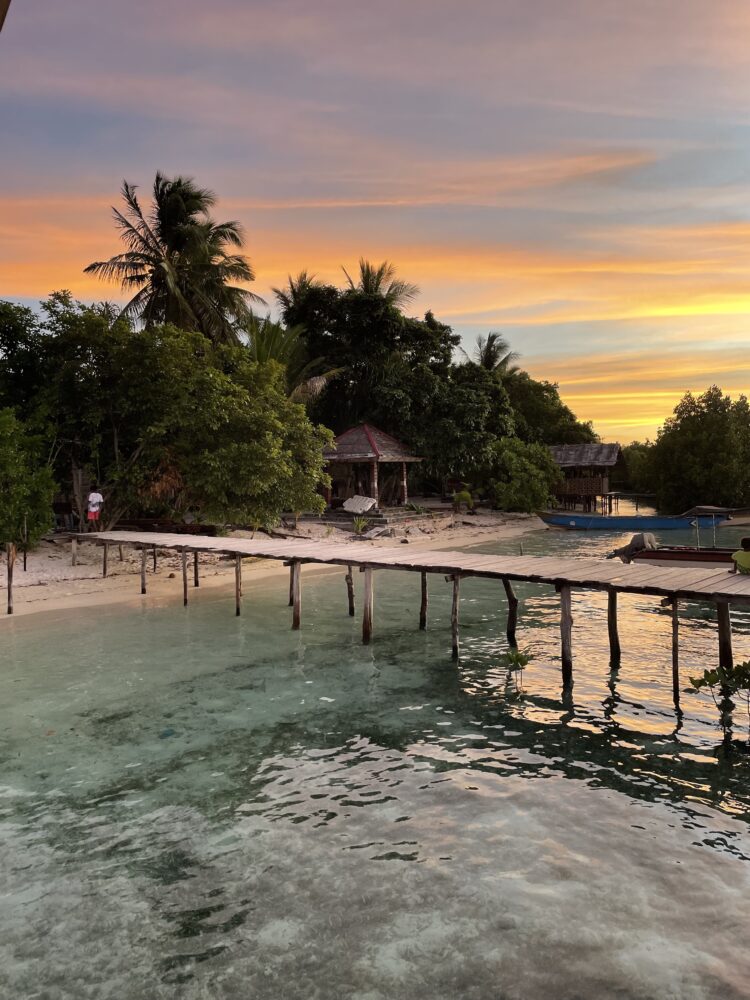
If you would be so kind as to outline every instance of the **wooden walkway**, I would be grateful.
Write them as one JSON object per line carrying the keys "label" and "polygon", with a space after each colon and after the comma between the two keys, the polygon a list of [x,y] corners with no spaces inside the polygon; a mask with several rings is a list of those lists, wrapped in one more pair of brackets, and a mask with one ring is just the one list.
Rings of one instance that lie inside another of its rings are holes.
{"label": "wooden walkway", "polygon": [[459,655],[459,587],[461,578],[474,577],[497,580],[503,584],[509,604],[507,632],[509,641],[514,646],[519,604],[512,587],[513,580],[551,585],[559,592],[561,601],[561,653],[564,686],[572,683],[572,644],[571,587],[605,591],[608,595],[608,629],[612,662],[620,662],[620,647],[617,624],[617,593],[635,593],[661,597],[672,611],[673,688],[678,698],[678,601],[703,601],[716,605],[719,635],[719,663],[732,664],[730,604],[750,604],[750,576],[731,574],[726,569],[680,568],[628,565],[613,561],[573,558],[487,555],[459,551],[412,549],[401,544],[383,547],[362,543],[340,543],[323,541],[229,538],[144,532],[112,531],[74,535],[72,541],[74,562],[78,543],[93,543],[103,547],[103,574],[107,573],[108,548],[112,545],[127,545],[142,549],[141,592],[145,594],[147,555],[150,550],[156,566],[156,549],[171,549],[182,553],[183,603],[188,604],[188,554],[193,553],[193,584],[199,586],[199,553],[216,553],[235,557],[235,613],[240,615],[242,557],[257,557],[279,560],[290,566],[290,604],[293,608],[292,628],[301,627],[301,594],[300,565],[309,563],[347,566],[349,613],[354,614],[353,566],[364,572],[363,642],[371,641],[373,624],[373,571],[390,569],[421,573],[420,628],[426,627],[428,574],[442,574],[453,583],[452,630],[454,659]]}

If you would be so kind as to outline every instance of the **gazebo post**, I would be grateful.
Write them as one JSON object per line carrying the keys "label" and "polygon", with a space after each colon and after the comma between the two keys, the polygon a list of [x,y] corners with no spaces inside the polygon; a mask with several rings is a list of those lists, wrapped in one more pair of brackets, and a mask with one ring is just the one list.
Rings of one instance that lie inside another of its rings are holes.
{"label": "gazebo post", "polygon": [[371,462],[371,489],[373,497],[375,501],[375,507],[379,507],[378,473],[378,462],[377,459]]}
{"label": "gazebo post", "polygon": [[401,463],[402,467],[402,502],[405,507],[408,502],[407,470],[407,464],[405,461]]}

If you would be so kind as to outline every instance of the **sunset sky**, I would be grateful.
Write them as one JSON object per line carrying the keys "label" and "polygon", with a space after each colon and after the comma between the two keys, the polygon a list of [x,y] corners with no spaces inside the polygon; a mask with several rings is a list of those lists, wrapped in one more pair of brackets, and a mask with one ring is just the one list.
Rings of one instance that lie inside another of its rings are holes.
{"label": "sunset sky", "polygon": [[69,288],[82,299],[118,298],[118,290],[82,273],[83,266],[119,250],[109,211],[123,178],[139,184],[145,197],[156,170],[192,175],[219,195],[216,217],[242,221],[261,296],[303,267],[338,283],[360,256],[394,261],[401,276],[421,286],[414,313],[430,308],[462,334],[466,345],[493,328],[506,334],[532,375],[559,382],[563,398],[608,441],[651,436],[682,393],[717,383],[733,394],[750,391],[750,6],[743,0],[412,0],[210,0],[73,0],[13,0],[0,40],[0,297],[32,303],[56,288]]}

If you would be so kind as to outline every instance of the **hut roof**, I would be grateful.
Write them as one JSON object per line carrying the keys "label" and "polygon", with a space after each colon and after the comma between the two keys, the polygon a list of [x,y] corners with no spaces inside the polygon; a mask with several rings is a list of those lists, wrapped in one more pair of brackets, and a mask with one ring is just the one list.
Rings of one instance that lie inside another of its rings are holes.
{"label": "hut roof", "polygon": [[615,466],[621,454],[621,448],[618,443],[612,444],[581,444],[550,446],[550,451],[556,464],[562,468],[571,467],[610,467]]}
{"label": "hut roof", "polygon": [[365,461],[388,462],[418,462],[423,460],[411,454],[404,444],[391,436],[369,424],[361,424],[344,432],[335,438],[334,448],[324,450],[324,459],[329,462],[354,462]]}

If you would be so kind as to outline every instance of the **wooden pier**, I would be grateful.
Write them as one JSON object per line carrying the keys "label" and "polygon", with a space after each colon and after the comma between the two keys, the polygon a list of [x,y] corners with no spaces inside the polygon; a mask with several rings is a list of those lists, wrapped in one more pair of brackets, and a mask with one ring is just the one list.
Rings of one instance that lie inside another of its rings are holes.
{"label": "wooden pier", "polygon": [[427,550],[399,545],[380,547],[364,543],[340,543],[325,541],[226,538],[192,535],[114,531],[74,535],[71,541],[74,561],[78,543],[96,544],[103,548],[103,576],[107,573],[109,546],[129,545],[142,550],[140,593],[146,593],[146,553],[152,549],[155,569],[157,548],[181,553],[183,601],[188,605],[188,553],[193,553],[194,587],[199,585],[199,553],[215,553],[235,558],[235,612],[241,614],[242,582],[241,569],[243,556],[279,560],[290,567],[289,603],[292,608],[292,629],[301,628],[301,565],[306,564],[339,565],[346,568],[348,613],[354,615],[353,567],[358,567],[364,576],[362,639],[369,644],[374,634],[374,576],[376,570],[402,570],[421,574],[420,629],[427,626],[428,574],[443,576],[452,586],[451,626],[453,658],[459,657],[460,579],[471,577],[496,580],[503,586],[508,602],[507,638],[515,647],[518,624],[518,601],[511,584],[518,581],[550,585],[559,593],[561,605],[560,638],[563,686],[570,687],[573,675],[573,621],[571,607],[571,588],[604,591],[608,596],[608,632],[612,665],[618,665],[621,656],[617,616],[618,593],[653,595],[672,610],[672,676],[675,699],[679,698],[679,644],[678,609],[680,600],[706,602],[716,606],[718,629],[718,662],[727,667],[733,663],[730,604],[750,604],[750,575],[734,575],[725,569],[669,568],[576,558],[489,555],[458,551]]}

